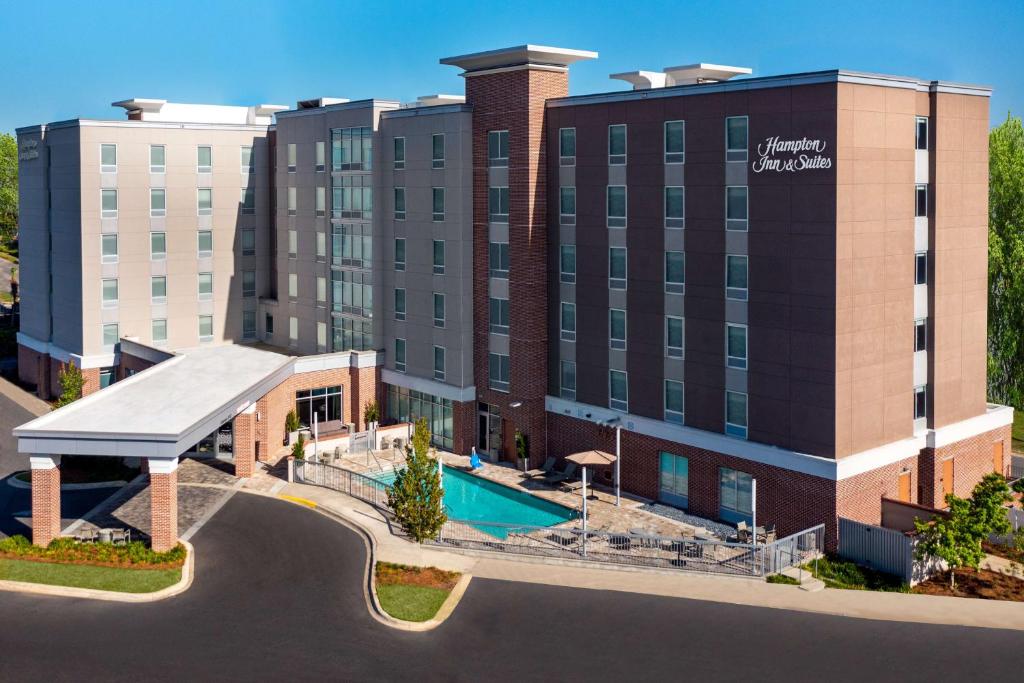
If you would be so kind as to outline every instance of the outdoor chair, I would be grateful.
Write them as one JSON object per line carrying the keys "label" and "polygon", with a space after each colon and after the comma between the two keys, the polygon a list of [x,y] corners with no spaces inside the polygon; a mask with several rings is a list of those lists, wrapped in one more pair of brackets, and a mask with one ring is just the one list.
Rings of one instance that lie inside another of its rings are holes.
{"label": "outdoor chair", "polygon": [[[559,486],[560,490],[570,493],[573,493],[583,488],[583,482],[582,478],[571,481],[565,480],[561,482]],[[593,479],[593,473],[588,471],[587,478],[587,485],[592,487]]]}
{"label": "outdoor chair", "polygon": [[130,529],[111,529],[111,540],[113,544],[126,544],[130,543]]}
{"label": "outdoor chair", "polygon": [[577,467],[575,463],[570,462],[562,472],[553,471],[543,478],[544,483],[552,486],[568,479],[572,479],[575,475]]}
{"label": "outdoor chair", "polygon": [[531,479],[536,477],[549,475],[553,470],[557,459],[553,457],[548,457],[540,468],[530,470],[524,473],[524,478]]}
{"label": "outdoor chair", "polygon": [[745,521],[740,521],[737,525],[737,542],[742,543],[749,543],[751,538],[751,529],[747,525]]}

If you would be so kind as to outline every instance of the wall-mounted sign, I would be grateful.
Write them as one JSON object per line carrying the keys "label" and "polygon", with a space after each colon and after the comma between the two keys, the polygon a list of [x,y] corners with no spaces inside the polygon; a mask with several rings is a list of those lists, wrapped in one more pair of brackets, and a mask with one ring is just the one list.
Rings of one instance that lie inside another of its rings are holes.
{"label": "wall-mounted sign", "polygon": [[775,136],[767,138],[757,146],[758,158],[752,162],[751,168],[753,172],[760,173],[764,171],[787,172],[796,172],[808,170],[828,169],[832,167],[832,159],[824,154],[827,145],[824,140],[804,138],[786,140]]}
{"label": "wall-mounted sign", "polygon": [[29,160],[38,158],[39,154],[37,148],[38,144],[36,140],[26,140],[21,143],[19,147],[19,160]]}

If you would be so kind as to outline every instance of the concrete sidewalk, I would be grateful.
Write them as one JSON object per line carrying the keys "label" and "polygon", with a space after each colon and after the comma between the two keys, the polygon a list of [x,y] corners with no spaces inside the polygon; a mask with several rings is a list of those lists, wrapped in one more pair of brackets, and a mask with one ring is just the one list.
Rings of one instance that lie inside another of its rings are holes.
{"label": "concrete sidewalk", "polygon": [[809,593],[796,586],[770,584],[760,579],[687,573],[609,565],[585,566],[580,562],[521,556],[503,556],[486,553],[465,554],[416,544],[392,535],[381,513],[371,506],[338,492],[319,487],[293,483],[282,488],[281,494],[306,500],[364,529],[374,541],[378,560],[472,573],[476,577],[568,587],[618,591],[882,620],[1024,630],[1024,603],[993,601],[923,595],[830,589]]}

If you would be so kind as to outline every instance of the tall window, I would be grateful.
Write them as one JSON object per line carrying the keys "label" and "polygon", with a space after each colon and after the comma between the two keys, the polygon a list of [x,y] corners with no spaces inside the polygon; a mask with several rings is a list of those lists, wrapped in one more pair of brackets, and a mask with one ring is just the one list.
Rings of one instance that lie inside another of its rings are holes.
{"label": "tall window", "polygon": [[294,316],[289,316],[289,345],[294,346],[298,344],[298,318]]}
{"label": "tall window", "polygon": [[489,353],[488,357],[489,373],[489,387],[499,391],[508,392],[510,383],[510,363],[509,356],[495,353]]}
{"label": "tall window", "polygon": [[101,144],[101,173],[117,173],[117,149],[115,144]]}
{"label": "tall window", "polygon": [[725,119],[726,135],[726,161],[747,161],[748,155],[748,117],[744,116],[739,116],[735,117],[729,117]]}
{"label": "tall window", "polygon": [[441,187],[434,187],[432,190],[432,220],[436,222],[444,221],[445,217],[445,188]]}
{"label": "tall window", "polygon": [[405,238],[395,238],[394,249],[395,253],[394,264],[394,269],[397,271],[404,271],[406,266],[406,243]]}
{"label": "tall window", "polygon": [[576,365],[574,361],[560,360],[560,397],[569,400],[575,400],[576,396]]}
{"label": "tall window", "polygon": [[297,164],[297,147],[295,143],[287,143],[287,173],[295,173]]}
{"label": "tall window", "polygon": [[101,288],[102,296],[102,307],[107,308],[117,307],[119,299],[118,281],[115,277],[110,279],[103,279]]}
{"label": "tall window", "polygon": [[161,217],[166,215],[166,193],[165,189],[158,189],[154,188],[150,190],[150,215],[154,217]]}
{"label": "tall window", "polygon": [[405,168],[405,137],[395,137],[393,141],[394,157],[394,170],[400,170]]}
{"label": "tall window", "polygon": [[576,132],[575,128],[561,128],[559,131],[559,143],[560,165],[565,166],[574,166],[576,154]]}
{"label": "tall window", "polygon": [[116,189],[103,189],[101,192],[101,218],[116,218],[118,214],[118,198]]}
{"label": "tall window", "polygon": [[446,373],[446,367],[445,348],[441,346],[433,346],[433,376],[436,381],[445,381]]}
{"label": "tall window", "polygon": [[489,216],[491,222],[500,223],[507,223],[509,219],[509,188],[503,186],[489,187]]}
{"label": "tall window", "polygon": [[665,292],[670,293],[679,294],[684,293],[685,287],[685,256],[684,252],[678,251],[667,251],[665,255]]}
{"label": "tall window", "polygon": [[727,366],[731,368],[740,369],[747,369],[747,326],[738,324],[726,323],[726,338]]}
{"label": "tall window", "polygon": [[433,240],[433,274],[439,275],[445,272],[445,240]]}
{"label": "tall window", "polygon": [[574,303],[568,302],[561,302],[560,307],[560,338],[564,341],[576,341],[576,307]]}
{"label": "tall window", "polygon": [[435,327],[441,328],[445,327],[445,294],[435,292],[433,295],[433,323]]}
{"label": "tall window", "polygon": [[576,212],[576,187],[559,187],[560,224],[569,225],[575,224]]}
{"label": "tall window", "polygon": [[914,352],[927,350],[927,319],[919,319],[915,321]]}
{"label": "tall window", "polygon": [[197,234],[197,252],[199,257],[208,257],[212,255],[213,249],[213,235],[211,230],[200,230]]}
{"label": "tall window", "polygon": [[297,188],[293,187],[287,187],[287,209],[288,215],[297,215]]}
{"label": "tall window", "polygon": [[666,164],[683,163],[685,158],[685,121],[666,121],[664,128],[664,160]]}
{"label": "tall window", "polygon": [[494,167],[501,167],[508,166],[509,156],[509,133],[506,129],[505,131],[490,131],[488,134],[488,158],[489,166]]}
{"label": "tall window", "polygon": [[318,425],[330,421],[340,421],[343,415],[342,406],[343,390],[341,386],[328,386],[319,388],[300,390],[295,392],[295,412],[301,426],[308,428],[312,427],[315,415]]}
{"label": "tall window", "polygon": [[326,161],[325,163],[326,147],[325,141],[315,141],[315,172],[321,172],[325,171]]}
{"label": "tall window", "polygon": [[326,215],[326,187],[315,187],[315,213],[317,217],[322,217]]}
{"label": "tall window", "polygon": [[564,244],[560,246],[560,282],[573,285],[576,281],[576,245],[572,244]]}
{"label": "tall window", "polygon": [[317,303],[320,308],[325,306],[327,299],[327,278],[323,276],[316,276],[316,291]]}
{"label": "tall window", "polygon": [[242,174],[250,174],[254,172],[253,157],[253,150],[252,146],[240,146],[240,170]]}
{"label": "tall window", "polygon": [[609,309],[609,345],[611,349],[625,350],[626,346],[627,327],[626,324],[626,311],[619,309]]}
{"label": "tall window", "polygon": [[927,417],[927,386],[918,386],[914,388],[914,420],[925,418]]}
{"label": "tall window", "polygon": [[240,199],[242,206],[242,213],[246,215],[251,215],[255,213],[255,189],[250,187],[242,188],[240,192]]}
{"label": "tall window", "polygon": [[730,186],[726,188],[726,230],[746,231],[748,228],[748,190],[747,186]]}
{"label": "tall window", "polygon": [[166,232],[150,232],[151,260],[164,260],[166,257]]}
{"label": "tall window", "polygon": [[151,303],[156,304],[166,303],[167,293],[166,276],[151,276]]}
{"label": "tall window", "polygon": [[609,247],[609,289],[626,289],[627,267],[626,248],[622,247]]}
{"label": "tall window", "polygon": [[165,145],[150,145],[150,173],[165,173],[166,169]]}
{"label": "tall window", "polygon": [[616,227],[626,227],[627,211],[627,190],[626,186],[607,186],[607,225],[609,228]]}
{"label": "tall window", "polygon": [[213,340],[213,319],[211,315],[200,315],[198,318],[198,332],[200,342],[205,342]]}
{"label": "tall window", "polygon": [[753,512],[752,507],[753,500],[752,491],[752,478],[750,474],[722,466],[719,470],[720,474],[719,513],[720,518],[728,522],[737,523],[741,521],[752,523]]}
{"label": "tall window", "polygon": [[151,322],[151,329],[152,341],[156,343],[162,342],[166,342],[167,338],[167,323],[166,319],[153,319]]}
{"label": "tall window", "polygon": [[921,185],[915,186],[915,217],[927,217],[928,213],[928,190],[927,185]]}
{"label": "tall window", "polygon": [[288,232],[288,258],[297,258],[297,231],[291,228]]}
{"label": "tall window", "polygon": [[627,144],[626,137],[627,129],[625,124],[615,124],[608,127],[608,161],[609,165],[621,165],[626,163],[627,153]]}
{"label": "tall window", "polygon": [[212,170],[212,148],[209,146],[199,146],[197,149],[197,173],[210,173]]}
{"label": "tall window", "polygon": [[254,339],[257,333],[256,326],[256,310],[248,310],[242,312],[242,335],[244,339]]}
{"label": "tall window", "polygon": [[395,340],[395,370],[401,372],[406,372],[406,343],[405,339],[397,338]]}
{"label": "tall window", "polygon": [[212,188],[199,188],[197,191],[197,209],[200,216],[212,214]]}
{"label": "tall window", "polygon": [[923,285],[928,283],[928,261],[927,252],[917,252],[915,255],[915,285]]}
{"label": "tall window", "polygon": [[404,187],[394,187],[394,220],[406,220],[406,195]]}
{"label": "tall window", "polygon": [[437,169],[444,168],[445,164],[445,134],[432,134],[432,168]]}
{"label": "tall window", "polygon": [[665,341],[666,347],[666,356],[673,358],[682,358],[684,354],[684,321],[682,317],[666,316],[666,323]]}
{"label": "tall window", "polygon": [[288,273],[288,294],[289,298],[294,299],[298,298],[298,275],[295,273]]}
{"label": "tall window", "polygon": [[624,412],[628,412],[628,391],[627,372],[616,370],[609,370],[609,407],[614,410]]}
{"label": "tall window", "polygon": [[394,291],[394,298],[395,320],[406,320],[406,290],[403,288],[396,288]]}
{"label": "tall window", "polygon": [[738,392],[726,391],[725,402],[725,433],[729,435],[745,439],[747,436],[747,394]]}
{"label": "tall window", "polygon": [[118,235],[115,233],[101,234],[101,263],[118,263]]}
{"label": "tall window", "polygon": [[735,300],[744,301],[748,300],[748,257],[744,255],[726,255],[726,298]]}
{"label": "tall window", "polygon": [[199,300],[207,300],[212,299],[213,291],[213,273],[198,273],[198,294]]}
{"label": "tall window", "polygon": [[256,272],[253,270],[246,270],[242,272],[242,297],[256,297]]}
{"label": "tall window", "polygon": [[684,392],[682,382],[666,379],[664,385],[664,417],[665,421],[682,425],[684,421]]}
{"label": "tall window", "polygon": [[915,148],[918,150],[928,150],[928,117],[916,117],[915,128]]}
{"label": "tall window", "polygon": [[509,332],[509,324],[510,312],[508,299],[489,297],[489,330],[491,333],[507,335]]}
{"label": "tall window", "polygon": [[489,276],[493,278],[504,279],[508,279],[509,275],[509,265],[510,261],[509,244],[504,242],[489,242]]}
{"label": "tall window", "polygon": [[104,347],[109,349],[114,347],[119,341],[119,327],[117,323],[107,323],[102,325],[102,343]]}
{"label": "tall window", "polygon": [[672,505],[684,508],[688,507],[688,459],[683,456],[679,456],[663,451],[659,453],[659,499]]}
{"label": "tall window", "polygon": [[685,199],[684,188],[680,186],[669,186],[665,188],[665,200],[664,204],[665,212],[665,228],[682,228],[685,224]]}

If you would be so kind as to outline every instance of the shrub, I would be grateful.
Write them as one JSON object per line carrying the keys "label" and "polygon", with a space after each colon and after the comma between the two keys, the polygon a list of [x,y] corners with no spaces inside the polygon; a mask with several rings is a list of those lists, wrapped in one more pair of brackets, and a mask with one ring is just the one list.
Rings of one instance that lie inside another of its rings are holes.
{"label": "shrub", "polygon": [[59,380],[61,388],[61,394],[56,402],[56,407],[59,408],[69,404],[75,401],[81,397],[85,381],[81,371],[78,367],[71,363],[67,363],[60,371],[59,376]]}
{"label": "shrub", "polygon": [[109,543],[84,543],[71,538],[56,538],[45,548],[32,545],[28,539],[20,534],[0,540],[0,555],[11,557],[71,564],[91,564],[107,566],[125,567],[136,566],[142,568],[165,567],[180,567],[185,560],[186,550],[180,543],[170,550],[157,553],[140,541],[135,541],[122,545],[116,545]]}
{"label": "shrub", "polygon": [[298,431],[300,427],[300,424],[294,408],[287,413],[285,423],[285,430],[287,434]]}
{"label": "shrub", "polygon": [[305,436],[300,433],[295,443],[293,444],[291,453],[294,458],[298,460],[304,460]]}
{"label": "shrub", "polygon": [[363,416],[366,423],[378,422],[380,418],[380,407],[376,399],[365,403]]}

